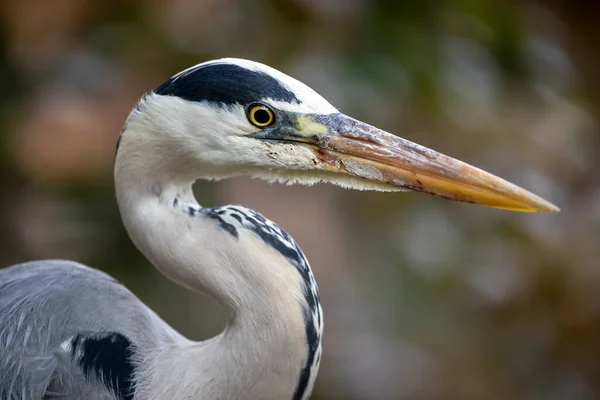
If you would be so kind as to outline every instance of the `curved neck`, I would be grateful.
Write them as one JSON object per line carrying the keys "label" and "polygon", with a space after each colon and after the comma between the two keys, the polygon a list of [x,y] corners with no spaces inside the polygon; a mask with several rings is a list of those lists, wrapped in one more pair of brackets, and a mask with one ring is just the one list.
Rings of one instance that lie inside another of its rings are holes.
{"label": "curved neck", "polygon": [[149,162],[152,149],[141,146],[127,133],[121,142],[115,168],[115,182],[118,203],[125,226],[134,244],[164,275],[190,290],[204,292],[217,299],[225,308],[229,318],[228,326],[220,336],[201,343],[186,341],[161,346],[152,368],[142,373],[145,383],[141,389],[141,399],[165,398],[164,388],[169,388],[168,396],[176,398],[195,398],[199,392],[206,399],[216,398],[225,399],[246,398],[277,399],[285,398],[304,399],[310,393],[320,357],[320,334],[308,325],[316,322],[308,310],[318,309],[317,316],[320,325],[320,307],[316,296],[316,304],[304,304],[306,287],[304,279],[285,257],[267,244],[254,232],[234,225],[235,233],[223,227],[223,217],[214,218],[213,210],[201,208],[193,197],[191,179],[177,180],[165,161],[155,163]]}

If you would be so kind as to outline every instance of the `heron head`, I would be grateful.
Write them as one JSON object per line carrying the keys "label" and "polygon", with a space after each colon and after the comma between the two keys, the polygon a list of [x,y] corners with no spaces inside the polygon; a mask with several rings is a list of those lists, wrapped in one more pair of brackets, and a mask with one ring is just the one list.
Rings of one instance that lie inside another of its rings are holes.
{"label": "heron head", "polygon": [[219,179],[242,174],[277,182],[309,184],[327,182],[355,189],[368,189],[385,191],[410,190],[423,192],[454,200],[519,211],[559,211],[556,206],[525,190],[487,172],[344,115],[308,86],[266,65],[242,59],[221,59],[200,64],[179,73],[146,96],[130,116],[128,124],[135,124],[149,135],[143,139],[156,144],[148,148],[157,153],[162,163],[175,166],[178,174],[189,174],[191,178]]}

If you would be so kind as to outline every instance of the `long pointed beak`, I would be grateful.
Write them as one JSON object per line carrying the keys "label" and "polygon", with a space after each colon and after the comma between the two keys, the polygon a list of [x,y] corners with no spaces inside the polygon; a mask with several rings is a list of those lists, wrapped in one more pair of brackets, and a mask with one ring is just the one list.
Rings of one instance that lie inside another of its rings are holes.
{"label": "long pointed beak", "polygon": [[414,143],[342,114],[336,114],[299,117],[296,126],[301,137],[293,139],[312,145],[317,157],[333,170],[369,180],[439,196],[448,199],[504,209],[529,212],[543,211],[558,212],[559,208],[546,200],[505,180],[463,162]]}

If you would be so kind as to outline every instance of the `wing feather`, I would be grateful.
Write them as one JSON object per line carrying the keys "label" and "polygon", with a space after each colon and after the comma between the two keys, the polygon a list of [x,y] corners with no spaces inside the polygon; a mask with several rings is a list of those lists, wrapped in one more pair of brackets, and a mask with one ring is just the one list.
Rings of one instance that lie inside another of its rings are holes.
{"label": "wing feather", "polygon": [[[71,261],[47,260],[16,265],[0,270],[0,400],[74,399],[101,400],[130,398],[131,389],[124,384],[132,380],[133,365],[117,365],[114,361],[129,362],[133,347],[130,341],[142,332],[146,332],[145,342],[152,339],[157,326],[171,329],[119,282],[102,272]],[[116,376],[120,373],[130,375]]]}

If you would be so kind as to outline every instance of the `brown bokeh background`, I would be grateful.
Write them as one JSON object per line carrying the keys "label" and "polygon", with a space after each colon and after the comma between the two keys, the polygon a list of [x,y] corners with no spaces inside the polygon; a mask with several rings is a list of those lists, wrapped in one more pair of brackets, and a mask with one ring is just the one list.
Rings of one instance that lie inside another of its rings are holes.
{"label": "brown bokeh background", "polygon": [[310,188],[277,186],[242,178],[216,183],[197,183],[197,197],[202,205],[246,203],[278,223],[296,238],[311,261],[321,292],[325,315],[325,352],[313,399],[528,399],[600,399],[600,41],[600,8],[594,1],[410,0],[254,0],[4,0],[1,8],[0,81],[0,265],[45,258],[69,258],[107,271],[122,281],[172,325],[193,339],[207,338],[222,329],[223,312],[214,301],[188,292],[164,279],[134,248],[121,225],[112,187],[112,168],[119,129],[138,98],[174,73],[198,62],[225,56],[244,57],[267,63],[311,85],[345,113],[503,176],[562,207],[561,214],[520,214],[449,202],[418,194],[386,194],[349,191],[322,185]]}

